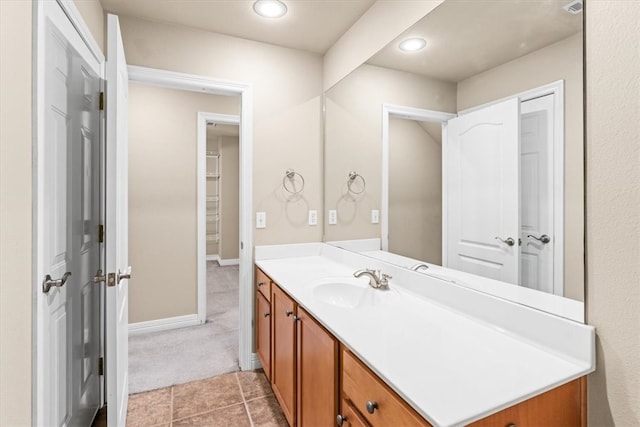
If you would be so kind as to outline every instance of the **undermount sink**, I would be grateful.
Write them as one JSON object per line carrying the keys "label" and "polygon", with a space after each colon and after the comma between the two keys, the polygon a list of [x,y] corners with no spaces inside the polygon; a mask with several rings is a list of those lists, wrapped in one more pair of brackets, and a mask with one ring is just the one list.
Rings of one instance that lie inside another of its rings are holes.
{"label": "undermount sink", "polygon": [[368,278],[337,277],[339,278],[329,278],[320,280],[313,283],[313,296],[326,303],[337,307],[348,308],[354,308],[375,305],[379,300],[379,296],[375,294],[377,291],[368,285]]}

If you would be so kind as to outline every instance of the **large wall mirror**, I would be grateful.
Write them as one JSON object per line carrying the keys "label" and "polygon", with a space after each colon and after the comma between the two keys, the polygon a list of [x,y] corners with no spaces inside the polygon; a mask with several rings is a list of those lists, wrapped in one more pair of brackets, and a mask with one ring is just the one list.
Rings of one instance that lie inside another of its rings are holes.
{"label": "large wall mirror", "polygon": [[[367,254],[452,281],[492,286],[504,285],[528,295],[543,294],[584,302],[583,220],[583,16],[579,6],[567,7],[568,1],[546,0],[517,1],[447,0],[325,92],[325,242],[380,240],[379,247],[360,246]],[[403,51],[400,43],[412,38],[423,39],[427,44],[417,51]]]}

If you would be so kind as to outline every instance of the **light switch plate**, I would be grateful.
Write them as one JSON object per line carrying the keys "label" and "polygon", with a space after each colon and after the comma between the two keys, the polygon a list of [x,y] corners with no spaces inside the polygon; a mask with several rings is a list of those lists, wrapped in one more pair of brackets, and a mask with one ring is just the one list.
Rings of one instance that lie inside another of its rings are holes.
{"label": "light switch plate", "polygon": [[374,224],[378,224],[379,222],[379,210],[372,210],[371,213],[371,223]]}
{"label": "light switch plate", "polygon": [[308,221],[309,225],[313,226],[317,225],[317,210],[309,210],[308,215]]}
{"label": "light switch plate", "polygon": [[337,223],[337,210],[329,210],[328,213],[328,221],[329,225],[336,225]]}
{"label": "light switch plate", "polygon": [[257,229],[261,229],[266,228],[266,213],[264,212],[256,212],[256,227]]}

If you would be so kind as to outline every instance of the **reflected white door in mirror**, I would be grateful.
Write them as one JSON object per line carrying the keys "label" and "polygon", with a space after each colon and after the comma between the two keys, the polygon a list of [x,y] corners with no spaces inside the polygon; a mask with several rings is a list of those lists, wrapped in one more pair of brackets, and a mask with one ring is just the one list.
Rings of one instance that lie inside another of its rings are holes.
{"label": "reflected white door in mirror", "polygon": [[[383,141],[382,249],[394,251],[394,231],[389,232],[389,224],[394,222],[395,211],[389,208],[398,180],[398,173],[389,164],[400,137],[392,134],[394,127],[389,125],[389,118],[442,123],[442,260],[421,259],[429,263],[557,295],[563,296],[564,166],[563,81],[552,84],[462,112],[457,115],[387,105],[383,107]],[[439,240],[437,236],[415,233],[413,238]],[[403,235],[402,246],[407,247],[407,235]],[[414,253],[403,254],[419,259]],[[396,180],[396,185],[389,185],[390,181]],[[416,182],[416,186],[427,184]]]}

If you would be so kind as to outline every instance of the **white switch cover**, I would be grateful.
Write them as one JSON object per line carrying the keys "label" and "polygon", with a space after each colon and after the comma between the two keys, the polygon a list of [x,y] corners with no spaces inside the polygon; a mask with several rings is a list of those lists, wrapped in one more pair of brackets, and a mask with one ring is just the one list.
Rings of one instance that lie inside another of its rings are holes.
{"label": "white switch cover", "polygon": [[266,213],[264,212],[256,212],[256,227],[257,229],[261,229],[266,228]]}
{"label": "white switch cover", "polygon": [[309,210],[308,215],[308,221],[309,225],[313,225],[311,226],[317,225],[317,211],[315,210]]}
{"label": "white switch cover", "polygon": [[379,210],[372,210],[371,213],[371,223],[374,224],[378,224],[379,222]]}
{"label": "white switch cover", "polygon": [[328,221],[329,225],[336,225],[337,223],[337,210],[329,210],[328,213]]}

